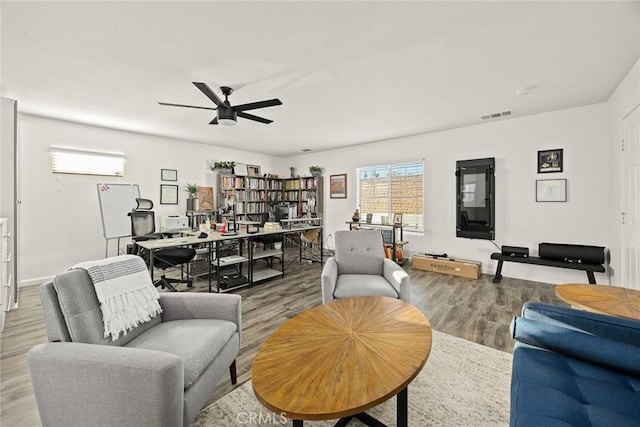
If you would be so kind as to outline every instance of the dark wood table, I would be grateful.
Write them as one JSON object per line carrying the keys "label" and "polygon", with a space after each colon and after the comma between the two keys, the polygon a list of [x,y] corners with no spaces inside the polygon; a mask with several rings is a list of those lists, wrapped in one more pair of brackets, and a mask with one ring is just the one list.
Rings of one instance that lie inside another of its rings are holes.
{"label": "dark wood table", "polygon": [[560,299],[574,307],[597,313],[629,318],[640,320],[640,291],[636,290],[618,287],[602,285],[572,284],[556,285],[555,292]]}
{"label": "dark wood table", "polygon": [[400,300],[386,297],[365,296],[338,300],[308,310],[291,319],[273,333],[263,344],[257,354],[252,366],[252,381],[254,393],[260,402],[271,411],[293,419],[293,426],[302,426],[303,420],[322,420],[342,418],[336,425],[344,426],[354,417],[369,425],[382,425],[365,411],[397,395],[397,426],[408,426],[407,407],[408,403],[407,386],[420,372],[429,357],[432,340],[431,326],[425,315],[414,306]]}

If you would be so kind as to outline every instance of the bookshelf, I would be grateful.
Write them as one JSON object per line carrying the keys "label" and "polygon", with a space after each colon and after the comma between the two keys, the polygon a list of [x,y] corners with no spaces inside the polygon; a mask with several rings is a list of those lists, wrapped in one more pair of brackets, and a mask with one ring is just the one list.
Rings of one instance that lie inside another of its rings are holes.
{"label": "bookshelf", "polygon": [[403,231],[404,224],[378,224],[362,222],[347,221],[350,230],[378,230],[382,233],[384,249],[386,257],[401,265],[405,263],[407,259],[404,256],[404,246],[410,242],[404,240]]}
{"label": "bookshelf", "polygon": [[220,174],[219,179],[219,193],[220,197],[219,206],[225,206],[229,204],[224,200],[234,199],[236,215],[245,219],[250,216],[263,215],[268,215],[269,209],[266,200],[278,200],[278,204],[295,205],[298,216],[306,216],[313,213],[321,217],[323,204],[323,176],[313,177],[285,178],[252,177]]}

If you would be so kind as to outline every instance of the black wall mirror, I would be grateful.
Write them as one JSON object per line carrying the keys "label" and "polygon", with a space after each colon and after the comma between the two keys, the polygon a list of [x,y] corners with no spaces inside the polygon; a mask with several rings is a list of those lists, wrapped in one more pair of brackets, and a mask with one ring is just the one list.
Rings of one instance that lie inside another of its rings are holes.
{"label": "black wall mirror", "polygon": [[495,158],[486,158],[461,161],[456,162],[457,205],[456,210],[456,236],[460,237],[493,240],[495,236]]}

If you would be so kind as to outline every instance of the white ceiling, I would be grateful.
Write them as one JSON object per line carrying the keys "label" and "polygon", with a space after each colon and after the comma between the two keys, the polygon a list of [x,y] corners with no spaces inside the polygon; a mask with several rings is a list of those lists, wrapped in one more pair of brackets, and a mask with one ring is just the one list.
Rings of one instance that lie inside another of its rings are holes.
{"label": "white ceiling", "polygon": [[[90,124],[153,134],[280,156],[296,155],[306,148],[316,151],[481,123],[480,116],[512,109],[516,117],[606,101],[640,54],[640,2],[484,2],[308,2],[1,2],[2,95],[18,100],[21,112]],[[204,82],[214,89],[225,84],[238,87],[230,99],[232,105],[278,97],[284,105],[249,112],[274,120],[269,126],[239,118],[235,128],[207,125],[216,112],[157,105],[158,101],[204,106],[213,105],[192,83]],[[527,96],[515,96],[516,89],[534,88]]]}

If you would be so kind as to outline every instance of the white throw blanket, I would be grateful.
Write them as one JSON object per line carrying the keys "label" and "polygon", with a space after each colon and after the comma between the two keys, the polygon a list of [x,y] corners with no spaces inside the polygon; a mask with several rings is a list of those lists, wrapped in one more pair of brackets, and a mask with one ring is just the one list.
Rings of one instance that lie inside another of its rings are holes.
{"label": "white throw blanket", "polygon": [[104,338],[111,336],[113,341],[117,340],[120,334],[126,335],[128,331],[149,320],[163,311],[158,303],[159,295],[152,282],[146,265],[143,259],[134,255],[123,255],[96,261],[84,262],[71,267],[86,269],[93,282],[102,313],[104,328]]}

